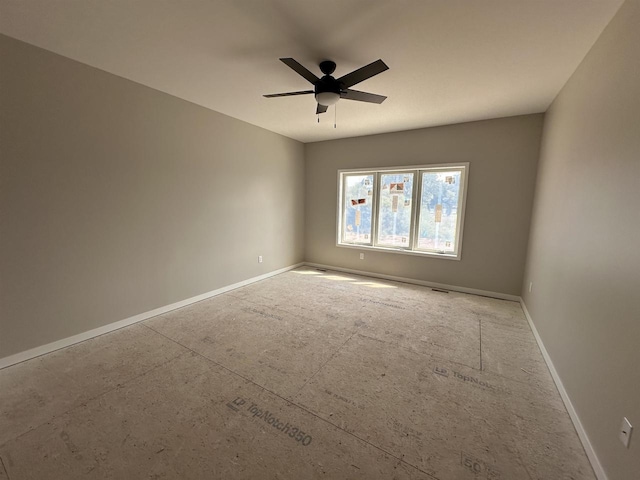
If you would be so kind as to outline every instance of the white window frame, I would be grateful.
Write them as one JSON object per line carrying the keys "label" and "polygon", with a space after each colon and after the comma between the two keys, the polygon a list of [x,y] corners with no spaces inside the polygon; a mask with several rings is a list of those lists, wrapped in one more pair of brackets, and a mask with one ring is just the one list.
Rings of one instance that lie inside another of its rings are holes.
{"label": "white window frame", "polygon": [[[336,222],[336,246],[346,248],[371,250],[409,255],[456,260],[460,260],[462,253],[462,245],[469,172],[469,162],[464,162],[456,163],[377,168],[344,169],[338,170],[338,194]],[[456,235],[454,252],[441,252],[417,249],[418,239],[418,226],[420,215],[422,192],[422,172],[453,171],[460,171],[460,188],[457,213]],[[412,207],[409,242],[406,247],[381,246],[377,244],[378,238],[380,182],[382,174],[401,174],[404,173],[414,173],[412,197]],[[373,188],[371,228],[370,240],[368,244],[360,243],[349,243],[343,241],[343,230],[345,210],[344,205],[344,196],[346,176],[353,175],[373,175]]]}

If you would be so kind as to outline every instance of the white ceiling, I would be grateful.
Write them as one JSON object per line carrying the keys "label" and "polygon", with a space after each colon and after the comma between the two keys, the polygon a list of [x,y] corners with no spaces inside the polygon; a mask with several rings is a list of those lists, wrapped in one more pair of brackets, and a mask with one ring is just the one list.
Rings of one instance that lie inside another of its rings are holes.
{"label": "white ceiling", "polygon": [[[545,111],[621,4],[622,0],[199,0],[0,0],[0,32],[5,34],[272,131],[305,142],[363,135]],[[263,98],[262,94],[309,89],[313,86],[279,61],[278,57],[293,57],[320,77],[318,62],[327,58],[337,62],[336,78],[381,57],[391,69],[352,88],[389,96],[382,105],[341,100],[337,105],[337,128],[333,129],[333,107],[317,121],[313,95],[270,99]]]}

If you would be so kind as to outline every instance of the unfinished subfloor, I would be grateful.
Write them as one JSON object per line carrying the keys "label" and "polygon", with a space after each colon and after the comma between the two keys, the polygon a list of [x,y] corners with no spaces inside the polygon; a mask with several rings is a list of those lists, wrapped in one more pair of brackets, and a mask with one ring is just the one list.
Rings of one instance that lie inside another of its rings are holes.
{"label": "unfinished subfloor", "polygon": [[518,303],[356,276],[300,268],[0,371],[0,479],[161,479],[435,479],[446,480],[595,479],[593,472]]}

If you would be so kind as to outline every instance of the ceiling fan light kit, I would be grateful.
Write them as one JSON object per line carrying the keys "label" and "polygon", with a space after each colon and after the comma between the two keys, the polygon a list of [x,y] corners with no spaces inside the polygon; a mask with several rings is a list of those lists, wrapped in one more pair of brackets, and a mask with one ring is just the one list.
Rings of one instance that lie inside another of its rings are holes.
{"label": "ceiling fan light kit", "polygon": [[314,90],[310,90],[263,95],[267,98],[314,94],[317,104],[316,114],[325,113],[328,107],[335,104],[342,98],[349,100],[380,104],[388,97],[350,89],[350,87],[387,70],[389,68],[382,60],[378,60],[337,79],[332,76],[336,68],[335,62],[326,60],[319,64],[320,69],[324,76],[318,77],[292,58],[280,58],[280,60],[307,80],[314,86]]}
{"label": "ceiling fan light kit", "polygon": [[340,94],[335,92],[320,92],[315,94],[315,97],[318,104],[325,106],[329,106],[333,105],[338,102],[340,98]]}

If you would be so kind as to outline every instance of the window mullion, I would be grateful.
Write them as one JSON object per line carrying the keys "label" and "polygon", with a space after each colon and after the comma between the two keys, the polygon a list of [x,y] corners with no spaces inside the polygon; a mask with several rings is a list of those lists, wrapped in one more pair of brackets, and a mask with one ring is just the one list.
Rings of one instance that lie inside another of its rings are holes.
{"label": "window mullion", "polygon": [[462,225],[464,214],[464,207],[466,196],[466,181],[467,169],[463,168],[457,169],[460,173],[460,177],[459,194],[457,206],[456,230],[454,254],[458,256],[460,255],[461,239],[462,229]]}
{"label": "window mullion", "polygon": [[422,184],[420,176],[421,174],[419,170],[414,171],[414,185],[412,198],[413,206],[411,222],[410,237],[410,250],[416,250],[417,236],[419,232],[418,224],[420,204],[419,199],[421,199],[421,192]]}
{"label": "window mullion", "polygon": [[379,187],[380,175],[377,171],[374,173],[373,198],[372,227],[372,231],[371,246],[377,246],[378,225],[379,219],[379,197],[381,189]]}
{"label": "window mullion", "polygon": [[344,229],[345,231],[346,215],[346,210],[347,196],[346,189],[347,179],[348,175],[342,174],[341,179],[341,186],[342,190],[341,195],[342,196],[340,209],[341,207],[341,222],[339,236],[340,234],[340,241],[346,243]]}

